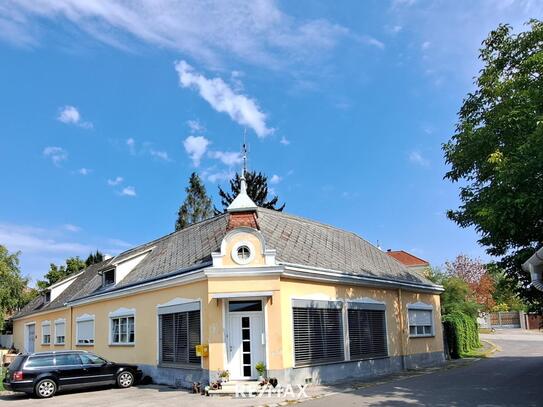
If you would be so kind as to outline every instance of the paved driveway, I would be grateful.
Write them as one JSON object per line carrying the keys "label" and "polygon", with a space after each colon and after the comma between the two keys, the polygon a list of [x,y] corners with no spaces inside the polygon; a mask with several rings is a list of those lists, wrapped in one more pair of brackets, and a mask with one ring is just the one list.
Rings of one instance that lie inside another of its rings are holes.
{"label": "paved driveway", "polygon": [[333,395],[325,398],[304,403],[307,407],[354,406],[399,406],[410,405],[445,406],[543,406],[543,334],[513,330],[502,330],[495,334],[481,336],[499,345],[503,349],[491,357],[461,368],[441,371],[433,374],[420,376],[345,393]]}
{"label": "paved driveway", "polygon": [[[324,398],[303,401],[303,406],[311,407],[350,406],[395,406],[416,405],[441,406],[543,406],[543,334],[525,332],[518,330],[498,331],[495,335],[482,335],[500,346],[502,350],[489,359],[478,361],[465,366],[412,377],[382,381],[378,384],[352,391],[341,392],[338,388],[315,387],[307,391],[308,395],[323,394]],[[47,406],[55,407],[104,406],[120,407],[157,406],[163,407],[176,406],[186,406],[195,407],[272,405],[286,399],[236,399],[215,397],[209,398],[161,386],[143,386],[129,389],[109,388],[85,392],[62,393],[51,399],[43,400],[35,399],[19,394],[0,396],[0,405],[8,407]]]}

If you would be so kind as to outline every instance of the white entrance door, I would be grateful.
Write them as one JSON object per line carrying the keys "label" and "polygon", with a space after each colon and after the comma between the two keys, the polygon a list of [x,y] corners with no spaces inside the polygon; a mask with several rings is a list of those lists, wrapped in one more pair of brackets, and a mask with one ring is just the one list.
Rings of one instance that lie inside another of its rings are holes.
{"label": "white entrance door", "polygon": [[265,352],[265,338],[264,319],[262,311],[250,312],[237,311],[235,312],[228,312],[227,338],[228,356],[228,369],[230,373],[230,378],[234,380],[244,380],[257,378],[258,374],[255,367],[258,362],[262,362],[266,365]]}
{"label": "white entrance door", "polygon": [[31,324],[26,326],[26,331],[27,329],[26,336],[27,339],[26,344],[26,351],[29,353],[33,353],[35,350],[35,324]]}

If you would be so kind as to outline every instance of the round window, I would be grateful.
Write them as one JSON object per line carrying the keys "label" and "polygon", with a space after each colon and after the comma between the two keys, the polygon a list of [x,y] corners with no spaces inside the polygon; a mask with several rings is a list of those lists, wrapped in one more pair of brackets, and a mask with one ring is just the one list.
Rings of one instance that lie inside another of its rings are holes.
{"label": "round window", "polygon": [[237,250],[237,258],[243,262],[249,261],[251,253],[249,247],[245,245],[241,245]]}

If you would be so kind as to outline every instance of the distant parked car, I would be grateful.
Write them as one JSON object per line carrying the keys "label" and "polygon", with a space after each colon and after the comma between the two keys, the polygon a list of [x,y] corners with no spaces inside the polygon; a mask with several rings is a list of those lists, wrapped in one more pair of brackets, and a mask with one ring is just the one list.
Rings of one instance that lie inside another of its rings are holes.
{"label": "distant parked car", "polygon": [[82,351],[56,351],[52,352],[43,352],[19,354],[10,365],[3,381],[4,388],[8,390],[33,394],[40,398],[52,397],[59,390],[90,387],[110,384],[114,384],[122,388],[128,388],[141,379],[142,373],[135,365],[111,362],[90,352]]}

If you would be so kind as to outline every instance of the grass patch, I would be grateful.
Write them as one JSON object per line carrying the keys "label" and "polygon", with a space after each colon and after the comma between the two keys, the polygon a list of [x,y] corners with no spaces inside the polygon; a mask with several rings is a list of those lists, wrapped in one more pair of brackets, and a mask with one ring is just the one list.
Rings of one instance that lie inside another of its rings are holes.
{"label": "grass patch", "polygon": [[467,357],[480,358],[487,357],[486,351],[483,346],[479,348],[470,350],[470,351],[463,353],[462,352],[462,357]]}
{"label": "grass patch", "polygon": [[479,328],[479,333],[488,334],[493,333],[491,328]]}
{"label": "grass patch", "polygon": [[3,379],[5,375],[7,369],[3,367],[0,367],[0,391],[4,391],[5,390],[3,384]]}

